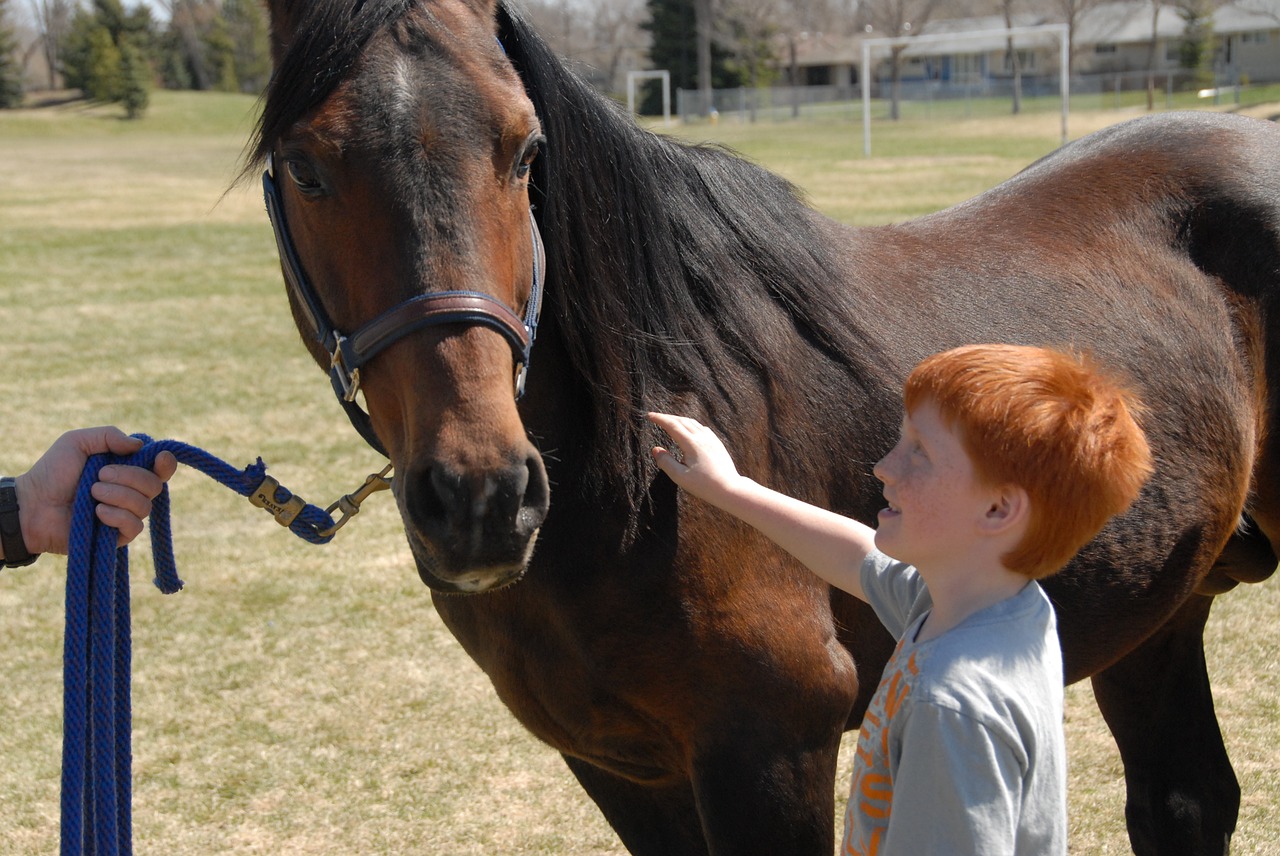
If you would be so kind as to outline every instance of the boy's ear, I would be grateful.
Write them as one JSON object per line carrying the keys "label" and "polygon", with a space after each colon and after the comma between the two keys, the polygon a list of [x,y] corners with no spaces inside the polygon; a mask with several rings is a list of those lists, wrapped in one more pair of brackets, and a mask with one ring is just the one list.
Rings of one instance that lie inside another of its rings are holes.
{"label": "boy's ear", "polygon": [[992,535],[1003,534],[1017,528],[1030,516],[1030,501],[1026,490],[1016,485],[1006,485],[993,492],[992,500],[983,516],[981,526],[985,534]]}

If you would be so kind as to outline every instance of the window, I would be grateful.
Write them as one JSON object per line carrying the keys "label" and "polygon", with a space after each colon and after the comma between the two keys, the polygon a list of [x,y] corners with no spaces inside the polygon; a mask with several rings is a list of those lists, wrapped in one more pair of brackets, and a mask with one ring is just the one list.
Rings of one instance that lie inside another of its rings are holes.
{"label": "window", "polygon": [[[1020,69],[1023,73],[1036,72],[1038,55],[1035,51],[1018,50],[1017,55]],[[1003,67],[1006,72],[1011,74],[1013,72],[1012,55],[1007,52],[1004,55]]]}

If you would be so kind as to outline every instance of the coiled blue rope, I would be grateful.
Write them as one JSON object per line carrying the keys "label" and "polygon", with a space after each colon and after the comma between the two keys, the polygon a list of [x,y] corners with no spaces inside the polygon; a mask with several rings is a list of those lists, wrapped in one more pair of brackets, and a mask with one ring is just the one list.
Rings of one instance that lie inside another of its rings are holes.
{"label": "coiled blue rope", "polygon": [[[169,451],[182,463],[197,469],[247,498],[263,489],[266,467],[261,458],[241,471],[198,448],[173,440],[154,441],[144,435],[136,435],[145,445],[131,456],[99,455],[91,458],[82,473],[74,503],[68,553],[64,655],[64,729],[61,806],[61,856],[127,856],[132,853],[131,790],[131,658],[128,548],[117,548],[118,531],[97,521],[90,491],[102,467],[112,463],[152,468],[159,453]],[[165,594],[182,589],[173,553],[169,497],[167,484],[152,505],[149,527],[156,573],[154,583]],[[333,538],[334,520],[327,511],[296,500],[301,509],[288,527],[310,543],[324,544]],[[294,497],[287,490],[267,481],[273,488],[275,504],[286,507]]]}

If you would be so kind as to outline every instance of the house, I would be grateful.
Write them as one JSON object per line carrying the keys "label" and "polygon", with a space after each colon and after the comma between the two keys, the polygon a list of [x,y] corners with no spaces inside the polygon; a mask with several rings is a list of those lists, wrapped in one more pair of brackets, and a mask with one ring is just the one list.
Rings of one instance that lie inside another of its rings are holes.
{"label": "house", "polygon": [[[1074,47],[1073,75],[1089,76],[1147,72],[1155,35],[1155,71],[1172,73],[1180,69],[1180,51],[1187,25],[1174,6],[1163,5],[1155,9],[1149,0],[1124,0],[1097,5],[1080,16],[1071,39]],[[1002,16],[931,21],[927,29],[928,41],[904,50],[901,80],[908,88],[989,87],[1005,83],[1014,75]],[[1261,82],[1280,81],[1280,0],[1235,0],[1213,11],[1214,70],[1221,80]],[[869,32],[861,36],[843,39],[820,34],[801,36],[794,45],[800,85],[827,86],[841,91],[859,85],[862,39],[881,37],[881,33]],[[1058,40],[1043,37],[1019,37],[1015,45],[1025,86],[1056,79],[1060,65]],[[872,59],[875,81],[887,80],[887,51],[881,49]],[[1047,16],[1020,15],[1012,22],[1016,28],[1056,23]]]}
{"label": "house", "polygon": [[[1117,2],[1097,6],[1082,18],[1074,36],[1078,51],[1074,70],[1080,73],[1116,73],[1146,71],[1172,71],[1180,68],[1180,51],[1187,23],[1173,6],[1160,6],[1154,16],[1152,4],[1144,2]],[[1213,68],[1220,77],[1232,81],[1242,78],[1258,82],[1280,80],[1280,0],[1240,0],[1217,8],[1211,17],[1214,51]],[[1155,63],[1150,62],[1153,40],[1155,47]]]}

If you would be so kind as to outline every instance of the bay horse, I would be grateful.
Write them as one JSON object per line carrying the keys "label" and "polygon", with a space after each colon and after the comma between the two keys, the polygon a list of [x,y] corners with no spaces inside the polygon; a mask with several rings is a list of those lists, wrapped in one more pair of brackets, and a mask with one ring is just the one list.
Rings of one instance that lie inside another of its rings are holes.
{"label": "bay horse", "polygon": [[1220,854],[1228,849],[1241,795],[1215,717],[1201,641],[1212,598],[1242,581],[1264,580],[1276,568],[1280,505],[1276,482],[1280,269],[1280,133],[1272,123],[1209,113],[1137,119],[1065,146],[1000,186],[950,210],[889,227],[847,229],[810,209],[787,182],[719,148],[687,145],[647,132],[568,70],[506,0],[269,0],[274,71],[245,172],[261,168],[296,323],[361,433],[393,461],[395,498],[415,563],[441,617],[521,723],[558,752],[632,854],[831,854],[835,763],[842,732],[858,725],[892,642],[863,605],[828,587],[744,526],[680,494],[652,465],[650,409],[691,415],[718,429],[745,474],[782,491],[870,522],[883,501],[870,467],[894,442],[904,375],[924,355],[967,342],[999,341],[1083,349],[1134,380],[1147,404],[1143,422],[1159,466],[1140,499],[1046,586],[1058,611],[1067,682],[1089,678],[1124,761],[1130,841],[1138,854]]}

